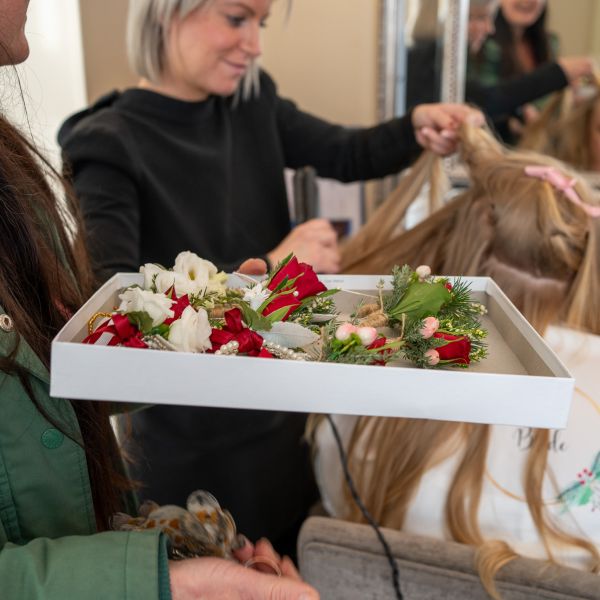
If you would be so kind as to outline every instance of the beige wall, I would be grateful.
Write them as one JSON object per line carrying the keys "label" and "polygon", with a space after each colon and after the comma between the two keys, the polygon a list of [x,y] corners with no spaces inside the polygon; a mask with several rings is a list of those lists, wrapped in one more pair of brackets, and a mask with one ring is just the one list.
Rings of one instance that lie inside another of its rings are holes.
{"label": "beige wall", "polygon": [[[263,35],[263,65],[275,77],[281,93],[296,100],[302,108],[329,119],[348,124],[370,124],[376,120],[377,50],[379,0],[293,0],[290,21],[284,23],[288,0],[275,0],[268,26]],[[79,0],[80,6],[88,98],[90,102],[110,89],[127,87],[136,81],[128,67],[124,41],[127,0]],[[559,34],[563,55],[600,54],[600,0],[548,0],[550,8],[550,27]]]}
{"label": "beige wall", "polygon": [[[294,99],[304,109],[325,118],[346,124],[359,125],[370,124],[376,121],[378,0],[294,0],[289,21],[284,21],[289,0],[274,0],[268,27],[264,30],[262,63],[275,79],[281,94]],[[135,77],[128,68],[124,43],[127,0],[80,0],[80,4],[88,97],[91,102],[102,94],[114,88],[123,88],[135,83]]]}
{"label": "beige wall", "polygon": [[280,93],[295,100],[301,108],[330,120],[351,125],[362,125],[375,123],[376,116],[378,0],[294,0],[287,24],[284,19],[288,0],[275,0],[269,21],[263,37],[263,53],[262,64],[272,74],[278,85]]}
{"label": "beige wall", "polygon": [[80,0],[80,9],[88,101],[92,102],[101,95],[115,88],[123,88],[131,85],[137,80],[128,67],[125,46],[125,28],[127,9],[127,0]]}
{"label": "beige wall", "polygon": [[549,10],[549,28],[559,35],[561,50],[563,56],[576,55],[596,54],[600,53],[600,0],[548,0]]}

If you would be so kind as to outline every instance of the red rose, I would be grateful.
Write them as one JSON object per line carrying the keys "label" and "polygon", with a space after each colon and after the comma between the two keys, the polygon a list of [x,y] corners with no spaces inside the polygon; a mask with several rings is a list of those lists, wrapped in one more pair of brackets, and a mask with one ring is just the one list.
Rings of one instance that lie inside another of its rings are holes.
{"label": "red rose", "polygon": [[447,343],[441,346],[434,348],[438,353],[441,360],[449,363],[464,364],[470,364],[471,341],[465,336],[456,336],[448,333],[436,332],[432,337],[445,340]]}
{"label": "red rose", "polygon": [[[327,290],[326,286],[321,283],[311,266],[305,263],[298,262],[297,257],[292,257],[272,278],[268,285],[268,289],[274,290],[287,278],[288,281],[295,281],[291,284],[286,284],[283,288],[278,291],[278,295],[272,300],[261,313],[266,316],[284,307],[289,307],[289,309],[281,320],[286,321],[291,314],[301,306],[301,300]],[[281,292],[290,292],[282,295]]]}
{"label": "red rose", "polygon": [[[373,350],[381,347],[387,344],[387,340],[385,336],[380,336],[375,339],[367,348],[369,350]],[[373,364],[376,365],[386,365],[385,360],[381,359],[382,360],[375,360]],[[390,352],[388,348],[387,350],[382,350],[378,353],[383,355]]]}
{"label": "red rose", "polygon": [[213,328],[210,338],[212,345],[212,352],[216,351],[223,345],[234,340],[238,342],[239,346],[238,353],[247,355],[271,358],[272,354],[269,351],[262,347],[263,339],[258,333],[244,326],[240,309],[234,308],[225,312],[225,319],[226,323],[222,329]]}
{"label": "red rose", "polygon": [[285,307],[289,307],[289,309],[285,315],[281,320],[283,321],[287,320],[292,313],[301,306],[301,304],[293,293],[289,293],[278,296],[272,300],[262,312],[263,315],[266,316],[279,309]]}
{"label": "red rose", "polygon": [[170,298],[176,302],[171,306],[171,310],[173,310],[174,316],[171,318],[165,320],[163,324],[170,325],[175,321],[181,318],[183,312],[187,306],[190,306],[189,296],[187,294],[177,297],[173,289],[173,291]]}
{"label": "red rose", "polygon": [[297,257],[292,257],[273,277],[268,286],[269,290],[273,290],[287,277],[289,281],[297,278],[295,282],[292,286],[287,286],[283,289],[289,289],[293,288],[297,292],[296,299],[300,300],[327,290],[326,286],[319,281],[317,276],[312,267],[306,263],[298,262]]}

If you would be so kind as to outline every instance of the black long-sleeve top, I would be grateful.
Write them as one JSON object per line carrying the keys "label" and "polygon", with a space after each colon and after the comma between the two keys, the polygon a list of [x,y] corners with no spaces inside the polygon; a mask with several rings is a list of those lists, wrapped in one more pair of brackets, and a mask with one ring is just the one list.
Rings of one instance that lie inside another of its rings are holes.
{"label": "black long-sleeve top", "polygon": [[[419,153],[409,118],[398,119],[367,129],[350,129],[333,125],[299,110],[292,102],[280,98],[271,79],[262,73],[260,96],[234,104],[230,98],[211,97],[204,102],[186,102],[137,88],[108,95],[87,110],[70,117],[58,135],[83,209],[93,258],[101,279],[120,271],[137,271],[140,265],[152,261],[171,267],[178,252],[189,249],[227,270],[249,257],[264,255],[283,239],[290,228],[283,169],[313,165],[320,175],[345,181],[366,180],[397,172]],[[298,527],[316,496],[307,448],[302,442],[306,415],[282,412],[158,406],[132,415],[134,444],[128,447],[138,460],[131,468],[132,476],[145,484],[140,495],[158,502],[184,505],[188,493],[199,488],[210,490],[235,517],[239,530],[252,539],[268,536],[280,551],[293,554]],[[219,381],[194,382],[208,398]],[[246,390],[240,381],[240,393],[257,393],[261,390]],[[285,410],[285,390],[281,391],[281,407]]]}
{"label": "black long-sleeve top", "polygon": [[90,239],[92,255],[103,279],[119,271],[136,271],[142,263],[155,262],[169,266],[181,250],[191,250],[227,270],[251,256],[261,256],[274,248],[291,229],[283,173],[285,167],[315,166],[318,175],[346,182],[382,177],[405,167],[419,151],[409,117],[364,129],[351,129],[331,124],[299,110],[294,103],[279,97],[271,79],[263,72],[259,97],[235,104],[230,98],[213,97],[201,102],[186,102],[142,89],[132,89],[103,97],[92,107],[69,118],[62,127],[58,136],[81,203]]}
{"label": "black long-sleeve top", "polygon": [[[465,101],[478,106],[488,117],[495,119],[512,115],[522,106],[544,97],[553,92],[563,89],[569,84],[566,74],[557,62],[549,62],[538,67],[531,72],[491,83],[479,80],[473,67],[468,70],[465,88]],[[419,104],[439,101],[439,73],[439,53],[436,40],[421,41],[409,50],[407,68],[407,106],[411,108]]]}

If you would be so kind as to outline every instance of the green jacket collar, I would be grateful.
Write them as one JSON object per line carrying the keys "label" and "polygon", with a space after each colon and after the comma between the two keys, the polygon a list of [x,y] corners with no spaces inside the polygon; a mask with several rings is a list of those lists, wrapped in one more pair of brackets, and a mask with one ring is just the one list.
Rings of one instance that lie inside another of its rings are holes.
{"label": "green jacket collar", "polygon": [[[50,380],[48,369],[44,365],[25,340],[21,337],[15,359],[17,364],[42,381],[49,384]],[[6,357],[13,351],[17,342],[17,336],[14,330],[9,332],[0,329],[0,356]],[[0,314],[4,314],[4,309],[0,304]]]}

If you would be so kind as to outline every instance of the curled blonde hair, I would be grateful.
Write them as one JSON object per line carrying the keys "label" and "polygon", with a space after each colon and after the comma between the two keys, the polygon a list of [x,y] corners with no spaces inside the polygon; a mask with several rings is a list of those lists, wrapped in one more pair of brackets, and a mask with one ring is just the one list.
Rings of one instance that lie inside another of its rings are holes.
{"label": "curled blonde hair", "polygon": [[[387,273],[394,264],[428,264],[439,274],[493,277],[538,331],[543,334],[549,323],[560,323],[600,334],[600,271],[599,256],[600,219],[594,219],[549,183],[524,174],[526,165],[553,166],[569,177],[576,175],[556,160],[525,151],[516,152],[505,149],[487,131],[466,126],[461,131],[462,154],[471,174],[472,186],[413,229],[398,233],[402,217],[437,160],[426,153],[363,230],[343,248],[343,273]],[[459,462],[445,502],[445,523],[451,539],[478,547],[476,562],[484,586],[493,597],[498,597],[494,582],[496,571],[518,555],[504,541],[484,539],[477,521],[491,428],[485,425],[436,421],[361,417],[353,431],[348,450],[351,470],[366,506],[381,525],[402,529],[409,506],[424,473],[449,456],[459,454]],[[549,559],[553,562],[552,542],[580,547],[590,554],[590,570],[600,572],[600,554],[591,542],[563,532],[549,517],[542,501],[542,485],[546,474],[549,431],[537,430],[523,473],[526,502]],[[592,192],[581,180],[575,188],[584,203],[593,204]],[[350,520],[363,521],[361,511],[350,501]],[[360,456],[374,458],[367,469],[365,461],[353,455],[360,442]],[[381,227],[387,214],[387,227]]]}
{"label": "curled blonde hair", "polygon": [[568,164],[576,169],[584,171],[591,171],[599,168],[594,163],[594,158],[592,150],[592,125],[596,111],[600,111],[600,89],[592,90],[588,96],[582,99],[576,99],[572,90],[567,89],[559,93],[554,94],[536,121],[528,125],[525,129],[519,145],[520,148],[535,151],[552,156]]}

